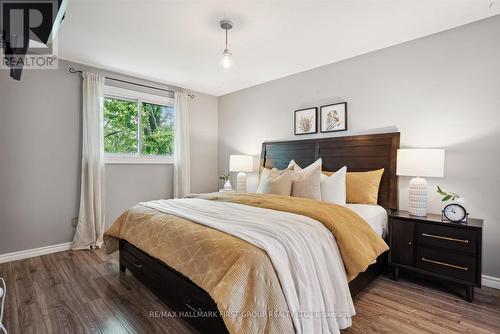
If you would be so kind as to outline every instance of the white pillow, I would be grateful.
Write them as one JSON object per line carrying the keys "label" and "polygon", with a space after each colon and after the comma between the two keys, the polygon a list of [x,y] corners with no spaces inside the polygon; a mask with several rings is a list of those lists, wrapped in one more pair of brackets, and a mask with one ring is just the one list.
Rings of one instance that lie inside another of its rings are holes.
{"label": "white pillow", "polygon": [[292,176],[292,187],[291,196],[295,197],[299,197],[308,198],[316,200],[321,200],[321,185],[320,187],[322,162],[321,158],[315,162],[307,167],[303,169],[299,166],[298,166],[293,159],[289,164],[288,168],[293,169]]}
{"label": "white pillow", "polygon": [[346,206],[346,179],[347,167],[345,166],[330,176],[321,173],[321,197],[322,201],[336,204]]}
{"label": "white pillow", "polygon": [[264,168],[261,173],[259,180],[258,186],[256,192],[259,193],[263,193],[263,187],[266,180],[269,176],[271,169],[267,168]]}

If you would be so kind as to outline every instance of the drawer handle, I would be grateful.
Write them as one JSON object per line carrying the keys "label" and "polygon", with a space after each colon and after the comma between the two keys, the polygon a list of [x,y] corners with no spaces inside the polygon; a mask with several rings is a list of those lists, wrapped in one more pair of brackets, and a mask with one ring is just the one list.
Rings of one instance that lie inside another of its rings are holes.
{"label": "drawer handle", "polygon": [[450,264],[443,262],[432,260],[428,259],[424,257],[422,257],[421,260],[425,262],[428,262],[444,266],[451,267],[453,268],[462,270],[467,271],[468,269],[468,267],[464,267],[451,264]]}
{"label": "drawer handle", "polygon": [[139,261],[135,261],[137,262],[134,262],[134,266],[139,269],[143,267],[143,266]]}
{"label": "drawer handle", "polygon": [[469,240],[465,239],[460,239],[448,237],[437,235],[425,233],[422,233],[422,236],[428,237],[445,240],[454,241],[464,243],[469,243]]}

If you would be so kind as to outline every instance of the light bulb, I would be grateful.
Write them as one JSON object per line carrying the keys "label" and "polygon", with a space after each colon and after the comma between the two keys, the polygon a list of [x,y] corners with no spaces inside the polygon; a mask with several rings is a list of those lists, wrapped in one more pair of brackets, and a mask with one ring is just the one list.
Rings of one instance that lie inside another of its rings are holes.
{"label": "light bulb", "polygon": [[224,50],[224,51],[221,59],[219,65],[225,69],[230,69],[233,65],[234,67],[234,61],[231,52],[227,49]]}

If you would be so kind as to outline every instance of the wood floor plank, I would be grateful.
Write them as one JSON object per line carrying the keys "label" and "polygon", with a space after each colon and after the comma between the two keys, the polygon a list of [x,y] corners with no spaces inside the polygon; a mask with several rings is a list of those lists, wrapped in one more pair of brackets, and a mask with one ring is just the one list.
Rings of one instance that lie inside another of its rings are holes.
{"label": "wood floor plank", "polygon": [[[498,325],[499,317],[491,313],[490,309],[478,308],[468,311],[461,306],[461,300],[451,299],[444,297],[437,299],[433,296],[432,298],[423,294],[414,294],[406,290],[401,290],[394,289],[380,289],[367,298],[383,301],[384,306],[397,308],[406,310],[421,319],[431,323],[439,324],[447,328],[457,331],[463,330],[467,326],[472,330],[478,326],[491,331],[495,329]],[[457,308],[457,301],[459,306]]]}
{"label": "wood floor plank", "polygon": [[94,317],[102,333],[111,334],[120,334],[131,333],[131,331],[126,328],[118,318],[116,318],[114,314],[105,302],[105,301],[100,299],[89,302],[86,306],[88,307],[89,311]]}
{"label": "wood floor plank", "polygon": [[[117,253],[109,255],[101,250],[90,251],[69,251],[8,263],[0,264],[0,276],[6,280],[8,287],[4,322],[10,334],[39,333],[61,334],[76,333],[114,334],[137,333],[158,333],[187,334],[197,332],[182,319],[167,316],[161,317],[151,316],[156,311],[170,314],[174,313],[129,272],[119,273]],[[343,334],[360,333],[406,333],[411,334],[430,333],[434,334],[465,333],[481,334],[500,333],[500,291],[489,288],[477,289],[474,303],[468,303],[462,299],[463,290],[459,287],[445,286],[417,278],[405,277],[396,282],[382,275],[354,299],[357,314],[353,319],[353,327],[343,330]]]}
{"label": "wood floor plank", "polygon": [[18,318],[20,329],[23,333],[47,333],[47,331],[41,310],[38,306],[35,290],[32,283],[32,277],[29,268],[30,261],[16,262],[13,267],[15,286],[14,292],[17,302],[18,310]]}
{"label": "wood floor plank", "polygon": [[15,282],[14,277],[14,269],[13,271],[14,262],[0,264],[0,277],[4,278],[7,285],[7,288],[4,313],[4,325],[11,330],[16,333],[20,333],[19,321],[17,309],[18,309],[17,302],[17,298],[10,295],[14,293],[11,288],[11,283]]}
{"label": "wood floor plank", "polygon": [[86,306],[90,300],[81,298],[83,292],[70,283],[64,283],[62,284],[58,284],[56,288],[60,297],[59,304],[51,306],[62,312],[65,312],[65,319],[70,323],[75,333],[101,333],[92,314],[88,310]]}
{"label": "wood floor plank", "polygon": [[[484,303],[483,291],[488,291],[488,287],[478,291],[476,300],[473,307],[468,303],[464,303],[462,298],[437,290],[409,285],[401,285],[393,283],[385,278],[385,282],[381,281],[381,287],[385,287],[385,289],[380,289],[377,293],[385,298],[390,298],[391,295],[401,303],[405,302],[412,307],[422,310],[432,310],[439,313],[441,316],[448,315],[450,320],[463,321],[469,319],[471,322],[491,330],[497,328],[500,324],[500,309],[493,308]],[[489,289],[492,296],[495,295],[497,290]],[[454,316],[455,320],[450,318]]]}
{"label": "wood floor plank", "polygon": [[[396,282],[382,275],[372,285],[369,289],[358,296],[355,301],[356,310],[358,315],[353,319],[353,326],[343,332],[350,333],[385,332],[373,325],[368,330],[365,323],[367,320],[382,327],[392,333],[404,332],[431,333],[500,333],[500,317],[498,313],[500,309],[497,305],[500,291],[490,288],[477,289],[475,302],[471,304],[456,295],[448,293],[437,285],[423,280],[403,280]],[[407,323],[411,323],[411,329],[407,328]]]}

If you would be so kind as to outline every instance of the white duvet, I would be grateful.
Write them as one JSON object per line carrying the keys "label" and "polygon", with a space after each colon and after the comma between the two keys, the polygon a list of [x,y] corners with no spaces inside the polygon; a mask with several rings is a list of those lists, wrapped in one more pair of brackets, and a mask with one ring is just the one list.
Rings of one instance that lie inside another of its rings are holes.
{"label": "white duvet", "polygon": [[308,217],[290,213],[232,203],[219,202],[200,199],[176,199],[145,202],[139,204],[162,212],[178,216],[232,235],[244,240],[266,251],[278,275],[297,333],[340,333],[339,329],[351,326],[351,317],[356,313],[349,290],[344,267],[336,242],[331,232],[319,222]]}

